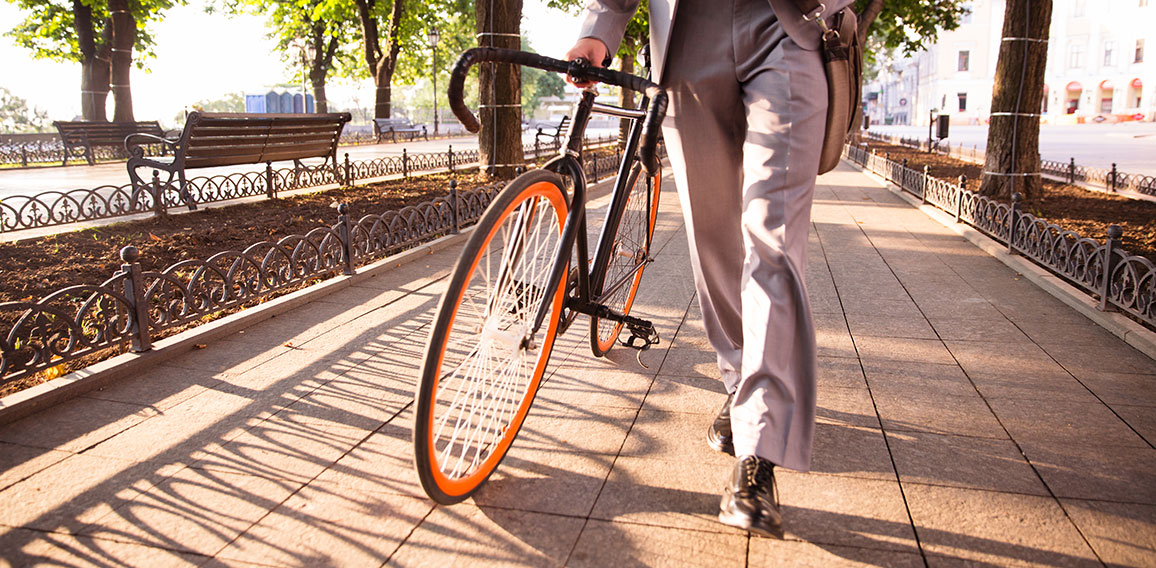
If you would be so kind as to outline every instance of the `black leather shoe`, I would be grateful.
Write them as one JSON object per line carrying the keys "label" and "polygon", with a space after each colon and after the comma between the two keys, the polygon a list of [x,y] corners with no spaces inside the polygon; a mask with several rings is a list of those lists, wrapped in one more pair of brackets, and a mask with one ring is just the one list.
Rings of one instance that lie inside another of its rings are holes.
{"label": "black leather shoe", "polygon": [[744,456],[738,460],[729,485],[723,494],[720,506],[719,521],[725,524],[767,537],[782,538],[782,516],[778,505],[773,472],[774,465],[770,461],[754,456]]}
{"label": "black leather shoe", "polygon": [[724,405],[708,431],[707,438],[708,445],[713,449],[733,456],[734,452],[730,415],[730,410],[734,394],[729,394]]}

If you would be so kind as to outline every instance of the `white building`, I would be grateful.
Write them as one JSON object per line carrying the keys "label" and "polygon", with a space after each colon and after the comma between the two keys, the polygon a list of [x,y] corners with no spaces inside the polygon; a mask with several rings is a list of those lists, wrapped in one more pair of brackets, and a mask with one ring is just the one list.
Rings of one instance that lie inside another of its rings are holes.
{"label": "white building", "polygon": [[[1046,123],[1069,124],[1093,121],[1156,120],[1156,53],[1146,54],[1145,45],[1156,45],[1156,0],[1115,0],[1054,0],[1045,77],[1045,96],[1040,108]],[[952,124],[983,123],[990,113],[992,87],[1000,48],[1005,2],[1001,0],[978,0],[967,3],[971,11],[958,29],[940,33],[937,44],[926,51],[884,65],[877,81],[865,86],[866,109],[873,123],[927,124],[932,112],[951,115]]]}

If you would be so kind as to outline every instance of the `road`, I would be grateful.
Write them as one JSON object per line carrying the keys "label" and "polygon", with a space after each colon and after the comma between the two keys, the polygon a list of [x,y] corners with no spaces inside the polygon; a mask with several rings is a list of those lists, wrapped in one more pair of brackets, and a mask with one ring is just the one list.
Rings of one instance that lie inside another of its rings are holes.
{"label": "road", "polygon": [[[1040,151],[1042,159],[1067,162],[1071,158],[1075,158],[1077,165],[1108,169],[1115,162],[1120,172],[1156,175],[1156,163],[1152,158],[1156,153],[1156,123],[1127,122],[1116,124],[1056,125],[1042,125],[1040,133]],[[954,126],[950,128],[951,137],[947,140],[954,146],[962,144],[966,147],[977,146],[983,149],[987,140],[987,126]],[[908,126],[871,126],[871,132],[927,139],[928,127]]]}

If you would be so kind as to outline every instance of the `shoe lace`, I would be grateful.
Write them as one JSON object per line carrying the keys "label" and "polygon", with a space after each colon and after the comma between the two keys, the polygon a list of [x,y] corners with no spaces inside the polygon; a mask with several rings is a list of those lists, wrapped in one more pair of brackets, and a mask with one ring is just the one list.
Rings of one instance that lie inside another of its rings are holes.
{"label": "shoe lace", "polygon": [[773,464],[767,461],[758,459],[757,457],[752,456],[744,459],[742,463],[743,475],[747,482],[748,486],[770,489],[773,485]]}

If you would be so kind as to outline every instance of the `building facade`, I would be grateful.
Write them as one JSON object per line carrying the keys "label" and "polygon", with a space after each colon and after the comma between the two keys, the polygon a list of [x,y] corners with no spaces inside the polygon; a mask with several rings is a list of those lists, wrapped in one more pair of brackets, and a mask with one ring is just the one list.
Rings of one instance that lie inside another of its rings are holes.
{"label": "building facade", "polygon": [[[1045,123],[1062,124],[1156,119],[1156,54],[1146,54],[1146,47],[1156,44],[1156,0],[1078,0],[1054,0],[1045,77],[1045,96],[1039,108]],[[928,50],[900,59],[882,62],[878,78],[865,87],[866,111],[873,124],[927,124],[933,114],[948,114],[953,124],[985,124],[990,112],[992,88],[1000,49],[1005,3],[1001,0],[976,0],[967,4],[970,10],[958,29],[940,33],[937,43]]]}

